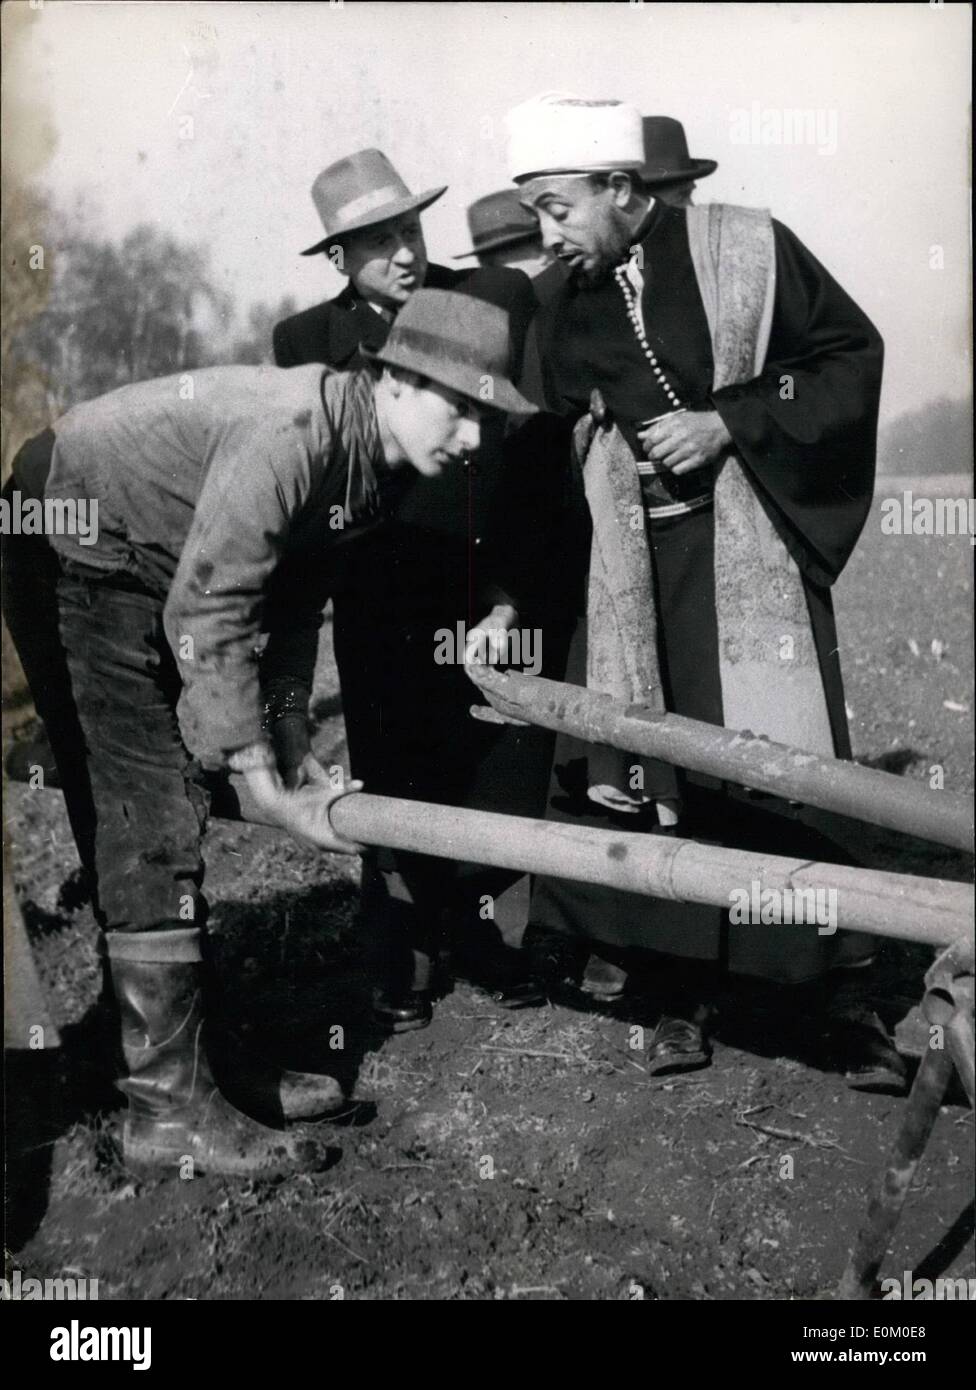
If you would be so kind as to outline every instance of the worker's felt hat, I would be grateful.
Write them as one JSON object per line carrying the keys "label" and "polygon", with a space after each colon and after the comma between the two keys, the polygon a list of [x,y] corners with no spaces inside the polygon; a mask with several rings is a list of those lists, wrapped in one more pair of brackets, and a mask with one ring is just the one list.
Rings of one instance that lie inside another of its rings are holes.
{"label": "worker's felt hat", "polygon": [[300,253],[312,255],[326,250],[345,234],[414,211],[422,210],[442,196],[447,186],[429,189],[418,195],[412,193],[387,157],[378,149],[370,148],[353,153],[325,168],[313,182],[311,196],[326,233],[324,238]]}
{"label": "worker's felt hat", "polygon": [[466,397],[478,405],[520,415],[535,413],[536,408],[518,392],[508,376],[511,351],[509,316],[505,310],[473,296],[444,290],[418,289],[410,297],[394,321],[384,345],[378,349],[360,348],[368,359],[419,374]]}

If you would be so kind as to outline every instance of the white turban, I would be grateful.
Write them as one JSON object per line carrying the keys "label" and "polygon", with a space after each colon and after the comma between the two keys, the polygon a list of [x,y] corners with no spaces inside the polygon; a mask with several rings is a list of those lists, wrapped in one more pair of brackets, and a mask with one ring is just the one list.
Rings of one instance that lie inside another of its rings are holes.
{"label": "white turban", "polygon": [[509,133],[508,158],[510,177],[516,182],[532,175],[550,172],[594,172],[615,169],[638,169],[644,164],[644,146],[641,114],[635,106],[612,100],[590,100],[559,92],[545,92],[512,109],[506,118]]}

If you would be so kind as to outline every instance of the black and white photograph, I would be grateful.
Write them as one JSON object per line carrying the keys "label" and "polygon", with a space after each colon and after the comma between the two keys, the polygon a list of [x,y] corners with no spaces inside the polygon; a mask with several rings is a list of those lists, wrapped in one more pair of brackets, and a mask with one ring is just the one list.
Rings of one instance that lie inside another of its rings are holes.
{"label": "black and white photograph", "polygon": [[940,1364],[960,1315],[944,1313],[936,1346],[917,1303],[974,1301],[973,574],[970,5],[957,3],[522,3],[6,0],[2,7],[2,478],[5,1301],[49,1304],[32,1356],[185,1370],[174,1302],[801,1302],[771,1369],[811,1361]]}

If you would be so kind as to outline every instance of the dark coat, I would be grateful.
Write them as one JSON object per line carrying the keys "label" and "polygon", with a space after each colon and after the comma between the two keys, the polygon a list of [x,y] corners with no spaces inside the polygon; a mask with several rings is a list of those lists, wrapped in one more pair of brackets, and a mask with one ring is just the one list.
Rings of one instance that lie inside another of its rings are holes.
{"label": "dark coat", "polygon": [[[367,544],[349,548],[346,566],[334,586],[334,637],[352,769],[373,791],[525,812],[541,810],[548,767],[548,741],[533,730],[502,729],[471,719],[468,707],[482,702],[461,668],[434,664],[434,632],[479,621],[497,599],[508,598],[525,611],[519,583],[525,548],[520,524],[525,512],[518,479],[531,460],[506,450],[502,416],[483,425],[481,448],[467,469],[446,469],[439,478],[412,478],[396,508],[394,519]],[[280,322],[273,331],[275,361],[284,368],[317,361],[341,370],[362,362],[360,347],[380,348],[390,327],[349,284],[337,297]],[[508,311],[513,341],[512,376],[520,375],[526,330],[537,306],[530,281],[522,272],[501,267],[452,270],[432,263],[424,286],[473,294]],[[528,774],[529,746],[538,765]]]}
{"label": "dark coat", "polygon": [[[390,325],[348,284],[335,298],[298,313],[277,324],[273,331],[274,361],[283,368],[319,361],[340,371],[362,364],[360,346],[377,349],[385,342]],[[514,352],[513,375],[519,376],[525,334],[536,307],[531,284],[522,272],[494,267],[458,271],[431,263],[423,287],[472,294],[509,312]]]}
{"label": "dark coat", "polygon": [[[504,425],[500,417],[483,426],[483,445],[468,470],[446,469],[439,478],[416,478],[398,506],[398,520],[463,545],[464,590],[467,595],[472,565],[480,603],[488,600],[499,586],[511,596],[512,575],[488,572],[505,568],[496,551],[487,559],[492,536],[506,505],[502,442]],[[349,284],[334,298],[282,321],[272,330],[275,362],[281,368],[319,362],[344,372],[365,363],[359,348],[379,349],[385,342],[390,326]],[[521,372],[526,332],[537,306],[530,281],[521,271],[492,267],[456,270],[433,264],[429,265],[424,288],[443,289],[474,295],[505,310],[509,315],[513,349],[511,373],[517,379]]]}
{"label": "dark coat", "polygon": [[[643,321],[658,364],[687,408],[718,411],[779,535],[800,567],[837,757],[851,757],[830,585],[841,571],[863,527],[872,494],[883,344],[872,323],[789,229],[773,221],[777,289],[764,371],[751,380],[713,390],[714,364],[709,324],[692,260],[685,211],[656,204],[645,227]],[[775,938],[733,929],[725,941],[719,912],[541,877],[535,880],[531,919],[539,926],[610,943],[707,960],[723,959],[730,971],[797,983],[832,964],[843,937],[816,939],[779,934]],[[586,412],[595,387],[637,455],[636,423],[672,409],[637,343],[618,284],[610,279],[594,287],[569,281],[535,320],[548,405],[571,420]],[[705,510],[650,525],[662,681],[668,711],[718,725],[724,724],[714,577],[715,533],[713,512]],[[849,862],[846,850],[829,842],[773,797],[758,799],[695,772],[682,775],[685,815],[677,833],[751,851],[776,851],[805,859]],[[607,829],[622,819],[587,798],[589,745],[561,734],[557,744],[547,819]],[[585,588],[580,588],[580,621],[574,634],[566,680],[586,684]],[[586,500],[577,486],[576,509],[585,516]]]}

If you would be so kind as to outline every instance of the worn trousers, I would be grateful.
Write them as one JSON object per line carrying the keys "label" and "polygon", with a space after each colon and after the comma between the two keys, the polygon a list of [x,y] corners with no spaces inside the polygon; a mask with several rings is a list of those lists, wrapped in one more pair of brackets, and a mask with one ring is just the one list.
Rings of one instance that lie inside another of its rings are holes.
{"label": "worn trousers", "polygon": [[182,742],[175,711],[182,684],[162,624],[163,601],[129,579],[89,579],[57,572],[58,563],[43,537],[10,537],[4,560],[4,613],[54,753],[82,863],[92,872],[96,916],[105,931],[140,931],[175,925],[204,925],[207,913],[202,845],[209,802],[201,768]]}

